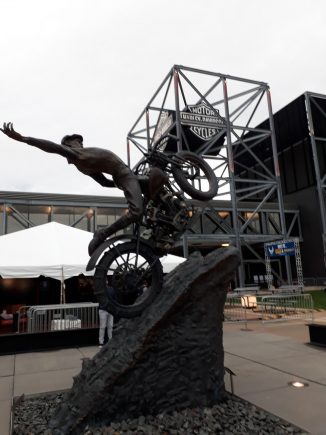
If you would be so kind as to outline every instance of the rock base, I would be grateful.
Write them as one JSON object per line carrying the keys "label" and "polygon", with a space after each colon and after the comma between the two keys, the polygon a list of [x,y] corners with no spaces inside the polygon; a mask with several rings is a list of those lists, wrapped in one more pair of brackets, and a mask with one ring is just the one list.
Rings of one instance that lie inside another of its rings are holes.
{"label": "rock base", "polygon": [[[149,415],[112,423],[108,426],[95,421],[90,421],[78,435],[197,435],[252,434],[262,435],[266,434],[277,435],[296,434],[305,435],[307,432],[274,415],[267,412],[233,395],[226,393],[224,401],[211,407],[185,409],[181,411],[176,411],[169,413],[162,413],[155,416]],[[23,399],[15,409],[13,420],[13,435],[32,434],[53,435],[53,431],[49,427],[49,421],[54,411],[65,399],[66,394],[45,394]]]}
{"label": "rock base", "polygon": [[239,262],[238,251],[234,248],[216,250],[204,257],[198,253],[193,254],[188,260],[179,266],[166,277],[162,290],[151,306],[146,309],[139,318],[121,320],[112,340],[91,360],[84,360],[81,373],[74,379],[74,384],[66,399],[55,413],[50,422],[50,428],[57,434],[80,434],[89,421],[99,421],[105,424],[115,421],[122,421],[144,415],[153,415],[201,406],[210,407],[224,398],[224,359],[222,339],[223,312],[227,286]]}

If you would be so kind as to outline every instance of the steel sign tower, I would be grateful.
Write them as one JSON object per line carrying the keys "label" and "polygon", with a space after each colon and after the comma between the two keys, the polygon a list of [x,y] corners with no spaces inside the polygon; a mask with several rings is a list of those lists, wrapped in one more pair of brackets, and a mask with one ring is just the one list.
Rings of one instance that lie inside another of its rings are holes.
{"label": "steel sign tower", "polygon": [[[145,152],[159,142],[161,150],[176,152],[182,150],[189,150],[201,155],[213,168],[217,178],[219,187],[216,200],[228,200],[231,204],[231,209],[225,217],[208,203],[203,208],[203,213],[209,214],[219,230],[206,236],[214,239],[218,245],[226,241],[235,246],[243,253],[244,248],[258,259],[264,262],[263,244],[270,241],[286,239],[287,234],[274,128],[270,90],[267,83],[178,65],[174,65],[148,103],[130,130],[127,137],[128,151],[128,163],[132,167],[140,160],[141,152]],[[260,231],[255,230],[257,221],[261,219],[261,210],[271,201],[277,209],[273,216],[273,222],[266,220],[260,222]],[[199,235],[188,233],[185,238],[184,249]],[[243,261],[239,271],[239,285],[244,285]],[[292,281],[289,259],[286,259],[287,278]],[[269,119],[269,124],[266,128],[256,127],[264,119]],[[244,201],[250,210],[245,213],[238,211]]]}

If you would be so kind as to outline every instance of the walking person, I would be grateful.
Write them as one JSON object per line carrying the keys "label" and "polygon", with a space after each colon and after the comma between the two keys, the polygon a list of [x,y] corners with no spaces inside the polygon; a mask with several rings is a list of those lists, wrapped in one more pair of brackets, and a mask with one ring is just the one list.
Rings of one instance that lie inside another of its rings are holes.
{"label": "walking person", "polygon": [[109,342],[112,338],[113,326],[114,320],[113,316],[108,312],[107,311],[100,308],[99,309],[99,348],[102,348],[104,344],[105,334],[106,330],[107,332],[108,340]]}
{"label": "walking person", "polygon": [[[118,319],[114,319],[113,315],[108,312],[108,311],[103,309],[99,306],[99,348],[102,348],[104,343],[105,336],[105,332],[107,329],[107,333],[108,341],[112,339],[114,320],[118,321],[116,320]],[[116,299],[116,294],[114,289],[111,285],[107,287],[108,296],[109,295],[111,299]]]}

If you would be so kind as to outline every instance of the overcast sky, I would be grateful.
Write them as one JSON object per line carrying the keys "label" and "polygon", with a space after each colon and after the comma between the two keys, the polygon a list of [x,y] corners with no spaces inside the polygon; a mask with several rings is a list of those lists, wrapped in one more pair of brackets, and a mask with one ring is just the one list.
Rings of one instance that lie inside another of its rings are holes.
{"label": "overcast sky", "polygon": [[[59,143],[65,134],[79,133],[84,136],[84,145],[111,149],[126,161],[126,135],[157,88],[173,65],[178,64],[268,82],[271,88],[274,113],[306,90],[326,94],[326,0],[223,0],[117,0],[0,0],[0,123],[12,121],[17,131],[24,135],[47,139]],[[105,189],[70,165],[62,157],[46,153],[22,143],[11,140],[0,132],[0,190],[111,195],[122,193],[114,189]]]}

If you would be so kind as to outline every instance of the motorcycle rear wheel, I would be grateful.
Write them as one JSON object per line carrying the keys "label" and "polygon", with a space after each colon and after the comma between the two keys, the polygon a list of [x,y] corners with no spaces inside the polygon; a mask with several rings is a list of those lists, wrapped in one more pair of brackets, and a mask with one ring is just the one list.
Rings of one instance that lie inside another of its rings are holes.
{"label": "motorcycle rear wheel", "polygon": [[[117,318],[132,318],[140,315],[144,309],[151,304],[162,288],[163,280],[163,272],[162,265],[158,256],[147,246],[140,242],[138,252],[136,242],[132,241],[115,245],[108,251],[103,256],[96,267],[95,277],[95,288],[94,293],[98,301],[101,308],[105,309]],[[144,283],[147,283],[147,289],[143,291]]]}
{"label": "motorcycle rear wheel", "polygon": [[213,199],[216,196],[218,188],[218,184],[216,176],[212,168],[208,165],[206,161],[198,155],[189,151],[181,151],[175,155],[176,165],[172,165],[172,172],[175,179],[180,188],[194,199],[205,201]]}

